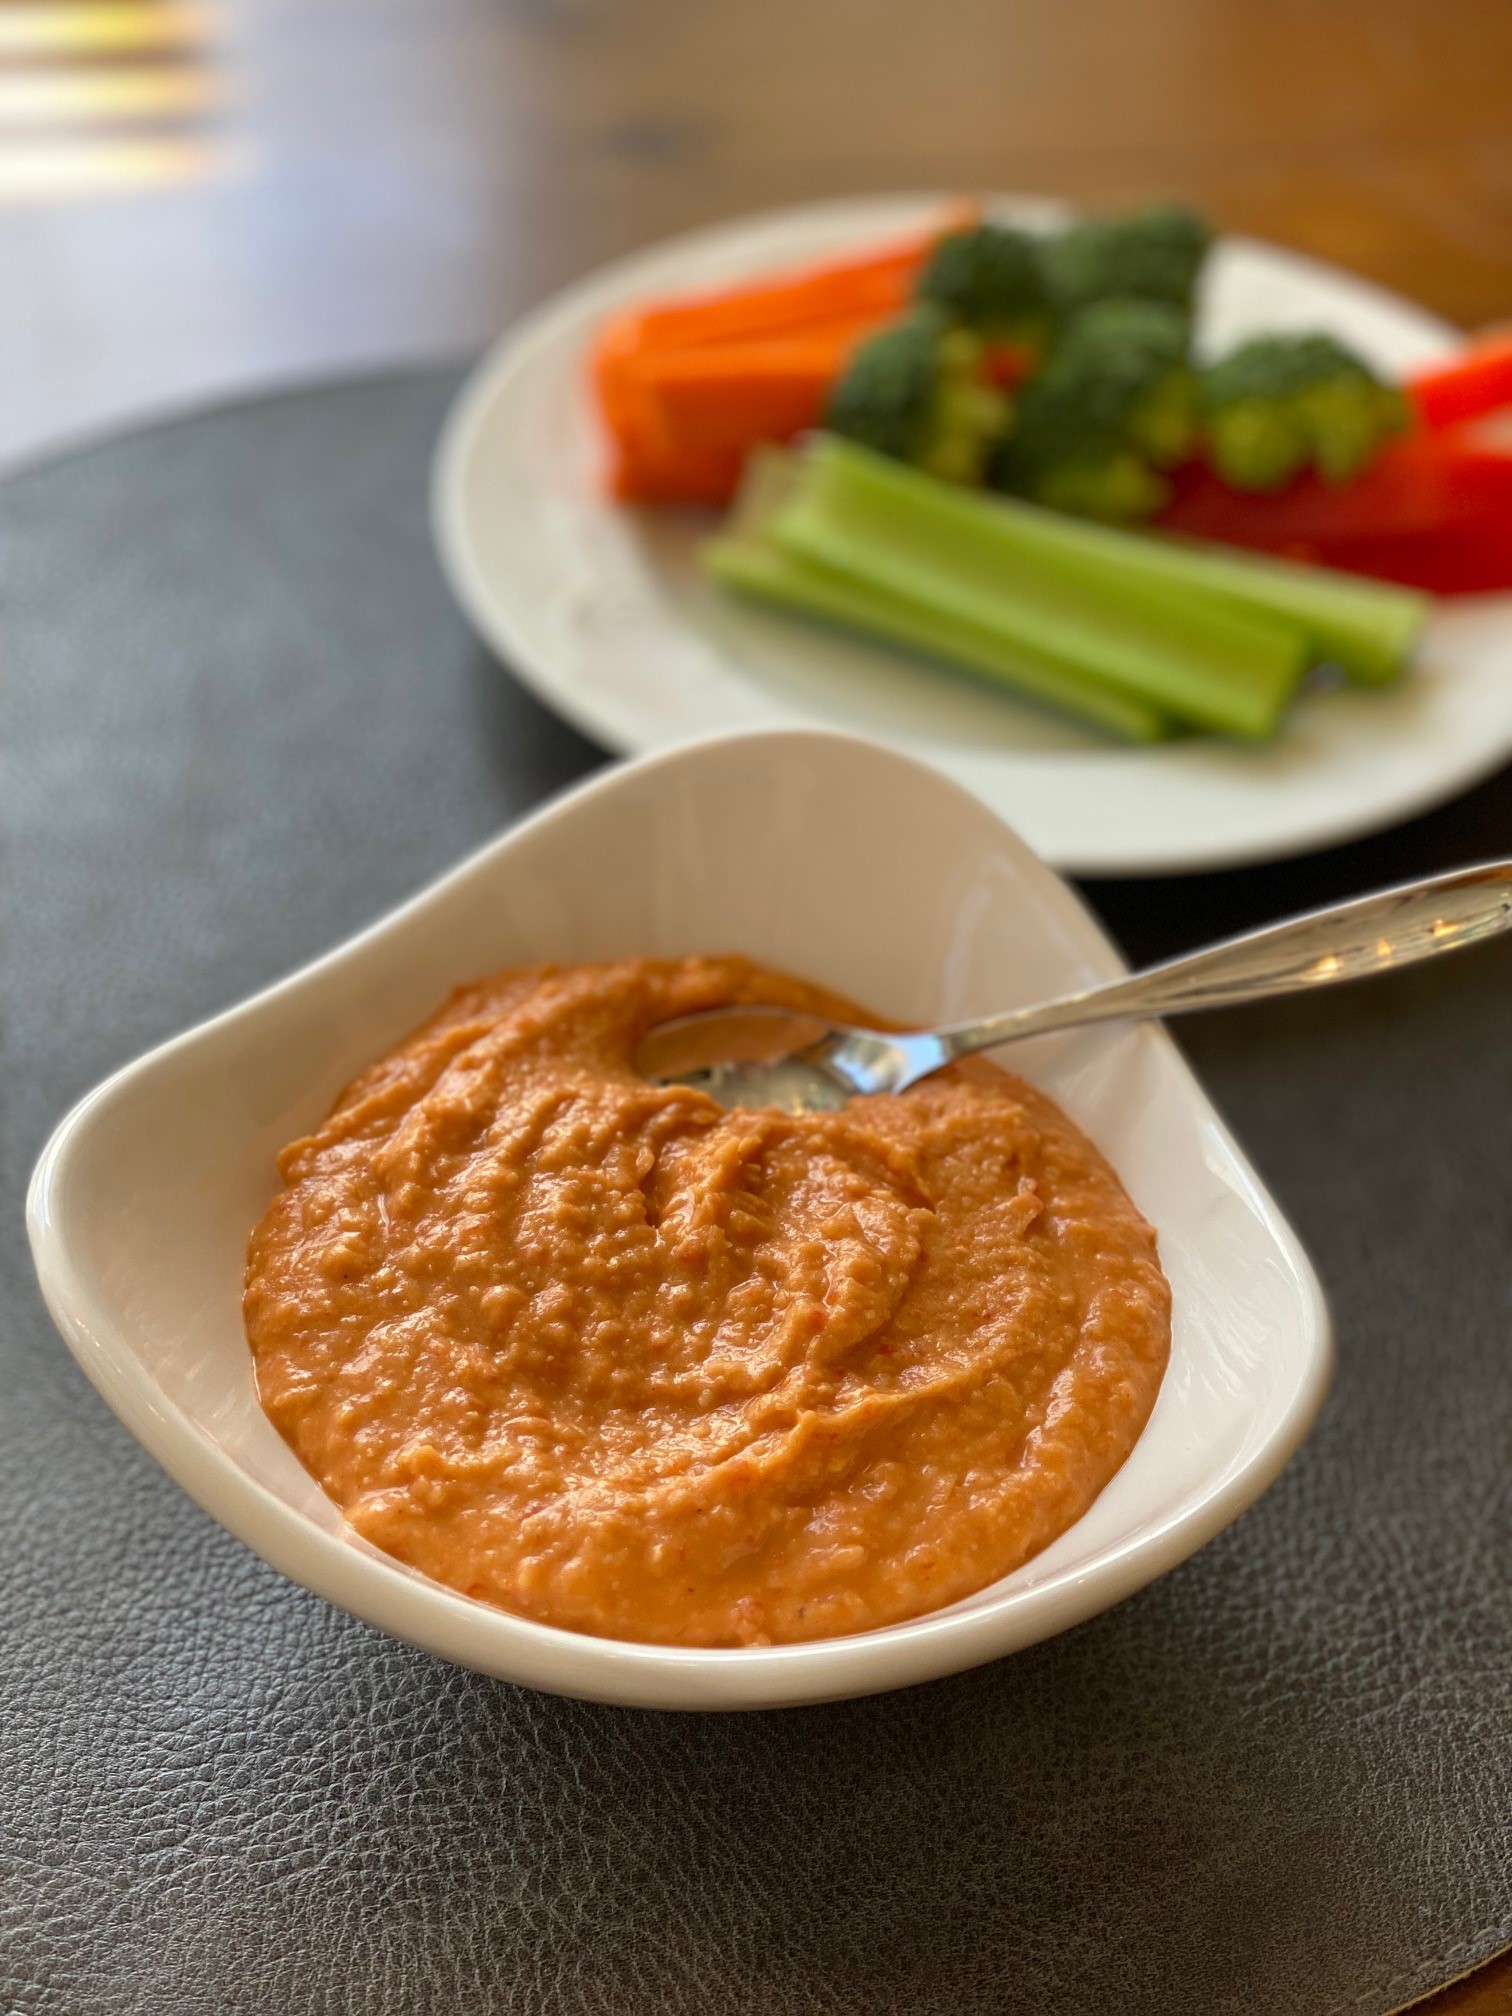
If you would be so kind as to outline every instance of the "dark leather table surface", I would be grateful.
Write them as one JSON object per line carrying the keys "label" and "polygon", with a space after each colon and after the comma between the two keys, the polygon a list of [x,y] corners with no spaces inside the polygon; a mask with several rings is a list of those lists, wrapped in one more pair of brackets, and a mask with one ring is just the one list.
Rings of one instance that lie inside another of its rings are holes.
{"label": "dark leather table surface", "polygon": [[[313,955],[603,758],[493,665],[447,602],[424,527],[426,462],[454,378],[435,374],[331,388],[197,418],[24,474],[0,488],[3,1217],[0,1236],[0,2010],[31,2016],[555,2016],[891,2016],[1379,2016],[1463,1972],[1512,1938],[1512,944],[1347,992],[1186,1024],[1189,1053],[1315,1253],[1339,1319],[1340,1377],[1319,1429],[1273,1491],[1201,1555],[1123,1607],[1026,1655],[916,1691],[853,1704],[740,1718],[663,1716],[559,1702],[446,1667],[286,1584],[196,1510],[108,1416],[52,1332],[33,1284],[20,1218],[25,1175],[60,1112],[111,1067]],[[1512,847],[1512,780],[1504,776],[1442,812],[1378,840],[1275,869],[1088,891],[1131,953],[1143,959],[1311,901]]]}

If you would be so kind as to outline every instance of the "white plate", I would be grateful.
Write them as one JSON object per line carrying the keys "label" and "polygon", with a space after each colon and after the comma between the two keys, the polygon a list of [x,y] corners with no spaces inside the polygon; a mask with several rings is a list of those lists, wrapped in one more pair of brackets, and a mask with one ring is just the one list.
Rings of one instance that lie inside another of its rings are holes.
{"label": "white plate", "polygon": [[460,1596],[381,1554],[349,1529],[258,1408],[239,1304],[247,1235],[276,1188],[274,1153],[325,1115],[343,1085],[468,978],[511,963],[735,948],[823,981],[901,1019],[969,1016],[1117,974],[1120,960],[1073,893],[986,808],[930,769],[856,738],[798,731],[716,739],[608,773],[516,828],[394,914],[304,971],[118,1073],[70,1113],[42,1155],[28,1201],[32,1244],[46,1301],[81,1365],[122,1420],[203,1507],[286,1575],[401,1637],[493,1674],[559,1692],[651,1707],[756,1707],[843,1697],[919,1681],[1006,1654],[1085,1619],[1179,1562],[1240,1512],[1270,1482],[1309,1426],[1326,1388],[1332,1350],[1323,1295],[1295,1238],[1163,1031],[1107,1028],[1018,1046],[1013,1060],[1061,1102],[1109,1155],[1157,1231],[1175,1305],[1172,1360],[1152,1418],[1130,1460],[1078,1524],[1017,1574],[944,1612],[861,1636],[781,1648],[693,1651],[596,1639],[534,1624]]}
{"label": "white plate", "polygon": [[[1196,740],[1162,749],[1120,750],[996,690],[726,597],[701,578],[695,555],[713,520],[699,512],[632,512],[605,499],[600,479],[602,445],[584,387],[584,348],[605,313],[658,292],[697,288],[888,236],[930,215],[940,199],[870,199],[791,210],[675,240],[612,267],[557,298],[505,338],[480,366],[456,404],[438,453],[433,500],[434,533],[452,587],[481,633],[543,700],[616,752],[643,752],[723,729],[806,722],[864,732],[934,763],[1012,821],[1039,852],[1065,870],[1090,874],[1159,873],[1219,867],[1306,851],[1397,822],[1467,787],[1512,755],[1512,596],[1451,604],[1435,621],[1416,676],[1389,694],[1344,691],[1308,700],[1276,745],[1259,751]],[[1321,327],[1337,333],[1391,373],[1412,370],[1459,340],[1449,325],[1368,284],[1288,251],[1230,239],[1216,252],[1204,298],[1203,341],[1221,343],[1258,328]],[[1005,200],[1004,210],[1032,221],[1053,217],[1052,207]]]}

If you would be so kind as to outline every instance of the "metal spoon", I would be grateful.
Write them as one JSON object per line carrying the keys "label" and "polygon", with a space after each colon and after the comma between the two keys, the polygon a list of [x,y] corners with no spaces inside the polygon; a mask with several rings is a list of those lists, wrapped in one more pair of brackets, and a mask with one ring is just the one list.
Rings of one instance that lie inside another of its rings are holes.
{"label": "metal spoon", "polygon": [[1148,1019],[1277,996],[1396,969],[1496,934],[1512,925],[1512,860],[1454,871],[1299,916],[1053,1001],[930,1031],[893,1033],[864,1030],[775,1006],[724,1007],[662,1023],[647,1035],[636,1054],[636,1066],[651,1080],[696,1085],[728,1108],[777,1107],[791,1112],[838,1110],[851,1096],[899,1092],[958,1058],[1012,1040],[1111,1019]]}

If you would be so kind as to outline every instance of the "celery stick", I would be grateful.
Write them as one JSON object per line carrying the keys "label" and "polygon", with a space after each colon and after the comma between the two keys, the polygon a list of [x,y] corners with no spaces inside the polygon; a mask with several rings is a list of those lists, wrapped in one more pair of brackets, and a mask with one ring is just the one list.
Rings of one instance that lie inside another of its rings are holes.
{"label": "celery stick", "polygon": [[765,530],[772,541],[800,557],[984,631],[1009,646],[1070,663],[1129,696],[1194,725],[1256,740],[1273,732],[1307,665],[1307,644],[1295,626],[1221,606],[1213,598],[1180,594],[1159,582],[1150,590],[1119,573],[1105,583],[1095,564],[1075,554],[1019,553],[1001,525],[996,501],[976,499],[852,445],[823,438],[800,463],[790,498],[770,513]]}
{"label": "celery stick", "polygon": [[1295,622],[1308,638],[1314,657],[1336,665],[1360,684],[1379,685],[1393,681],[1407,664],[1432,611],[1432,598],[1419,592],[1330,569],[1162,535],[1134,535],[1141,550],[1136,564],[1133,556],[1119,553],[1118,565],[1135,564],[1146,579],[1161,578],[1211,595],[1225,604],[1273,614]]}
{"label": "celery stick", "polygon": [[1123,740],[1150,743],[1169,732],[1159,712],[1106,686],[1074,667],[1024,649],[1011,647],[975,627],[836,574],[750,536],[718,539],[704,549],[703,561],[711,576],[738,593],[946,661],[1082,718]]}
{"label": "celery stick", "polygon": [[[1407,661],[1431,611],[1431,599],[1415,591],[1301,563],[1248,554],[1218,545],[1119,530],[1072,519],[1021,501],[948,490],[939,501],[946,514],[961,508],[972,523],[990,513],[1002,543],[1024,558],[1057,555],[1070,564],[1084,566],[1088,583],[1121,580],[1209,595],[1218,604],[1290,621],[1306,635],[1312,656],[1334,662],[1361,683],[1382,684],[1397,676]],[[910,472],[873,456],[851,472],[885,482],[896,470],[906,483],[918,481]],[[845,443],[825,441],[815,453],[851,466],[862,452]]]}

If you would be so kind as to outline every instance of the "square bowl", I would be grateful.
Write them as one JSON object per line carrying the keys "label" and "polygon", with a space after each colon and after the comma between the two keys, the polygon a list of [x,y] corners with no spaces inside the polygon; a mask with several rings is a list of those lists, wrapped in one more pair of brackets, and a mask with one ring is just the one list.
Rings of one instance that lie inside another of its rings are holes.
{"label": "square bowl", "polygon": [[922,1681],[1006,1654],[1087,1619],[1181,1561],[1254,1501],[1307,1433],[1328,1385],[1332,1338],[1322,1290],[1300,1245],[1167,1035],[1157,1027],[1101,1027],[1016,1045],[1011,1064],[1046,1090],[1106,1153],[1156,1232],[1174,1298],[1172,1356],[1153,1415],[1130,1458],[1079,1522],[1016,1573],[941,1611],[857,1636],[762,1648],[692,1649],[608,1640],[542,1626],[460,1595],[378,1551],[352,1530],[259,1409],[239,1305],[247,1238],[277,1187],[275,1153],[322,1118],[348,1080],[435,1009],[456,983],[514,964],[735,950],[814,979],[904,1022],[955,1020],[1089,984],[1122,971],[1120,958],[1073,892],[976,798],[920,763],[868,741],[824,731],[774,730],[691,743],[600,776],[529,818],[392,914],[310,966],[120,1071],[73,1108],[47,1145],[31,1183],[28,1221],[42,1293],[79,1363],[121,1420],[202,1507],[285,1575],[390,1632],[458,1662],[535,1688],[635,1706],[753,1708],[841,1698]]}

